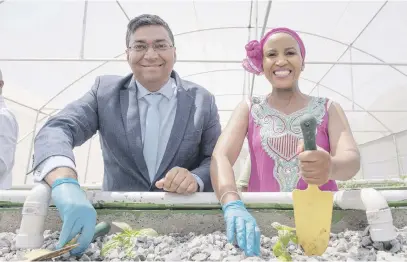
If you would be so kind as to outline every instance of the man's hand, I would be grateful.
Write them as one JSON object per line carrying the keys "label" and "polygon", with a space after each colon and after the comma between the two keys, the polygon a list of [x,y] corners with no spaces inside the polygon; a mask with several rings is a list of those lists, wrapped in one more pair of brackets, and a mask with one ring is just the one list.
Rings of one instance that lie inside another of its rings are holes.
{"label": "man's hand", "polygon": [[77,180],[70,178],[62,178],[55,180],[52,186],[52,199],[59,212],[61,218],[63,222],[62,228],[58,243],[56,247],[58,250],[70,241],[78,234],[80,235],[77,241],[80,245],[71,251],[71,255],[81,255],[89,246],[95,234],[96,218],[97,214],[95,209],[87,198],[86,193],[81,189]]}
{"label": "man's hand", "polygon": [[299,155],[298,156],[300,163],[300,174],[304,180],[308,184],[312,184],[320,186],[328,182],[330,178],[331,168],[331,157],[329,153],[322,148],[317,146],[317,150],[304,151],[303,141],[301,140],[298,147],[298,151]]}
{"label": "man's hand", "polygon": [[164,178],[156,182],[156,187],[162,189],[166,191],[171,192],[182,194],[190,194],[196,192],[198,189],[198,184],[194,176],[186,169],[178,167],[174,167],[168,172]]}

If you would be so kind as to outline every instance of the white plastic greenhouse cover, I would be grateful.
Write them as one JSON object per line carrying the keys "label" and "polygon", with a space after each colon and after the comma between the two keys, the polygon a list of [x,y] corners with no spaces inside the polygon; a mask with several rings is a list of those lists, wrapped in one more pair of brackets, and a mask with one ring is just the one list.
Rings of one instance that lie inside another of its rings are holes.
{"label": "white plastic greenhouse cover", "polygon": [[[0,1],[0,66],[5,81],[4,94],[7,104],[15,114],[19,123],[20,131],[12,185],[19,186],[32,183],[31,177],[24,174],[31,168],[33,131],[38,130],[47,118],[89,90],[96,76],[104,74],[127,75],[130,71],[124,56],[126,27],[129,19],[144,13],[157,14],[168,22],[174,33],[178,59],[174,69],[184,78],[202,85],[216,95],[217,104],[223,126],[227,123],[232,111],[245,94],[254,86],[253,94],[265,94],[270,91],[270,84],[261,76],[252,81],[253,76],[244,72],[240,63],[245,56],[244,47],[248,40],[259,38],[265,30],[279,26],[289,27],[297,31],[304,40],[307,50],[306,67],[301,77],[300,87],[303,92],[311,95],[328,97],[339,103],[345,110],[362,155],[362,167],[358,176],[363,179],[380,178],[397,178],[406,173],[407,163],[407,71],[407,2],[397,1],[312,1],[185,1],[137,1],[19,1]],[[74,150],[81,184],[101,184],[103,165],[98,138],[96,134],[90,141]],[[248,151],[245,146],[235,167],[237,174]]]}

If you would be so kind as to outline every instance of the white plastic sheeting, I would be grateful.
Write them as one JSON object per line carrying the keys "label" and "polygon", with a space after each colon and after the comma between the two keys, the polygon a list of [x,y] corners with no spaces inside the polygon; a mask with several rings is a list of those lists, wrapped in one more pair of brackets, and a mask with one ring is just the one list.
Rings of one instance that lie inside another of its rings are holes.
{"label": "white plastic sheeting", "polygon": [[[20,134],[13,180],[15,186],[31,183],[31,178],[26,179],[25,173],[31,166],[33,130],[37,130],[48,117],[88,91],[97,75],[106,74],[127,75],[130,71],[124,56],[126,27],[129,19],[146,12],[159,15],[168,22],[174,33],[178,59],[175,68],[182,77],[201,84],[216,95],[222,125],[226,124],[235,106],[254,87],[253,94],[265,94],[270,91],[270,84],[262,77],[257,77],[252,83],[252,76],[244,72],[240,63],[245,55],[244,47],[248,40],[259,38],[264,30],[279,26],[289,27],[297,31],[303,39],[307,49],[306,68],[301,76],[300,87],[303,92],[317,96],[326,96],[341,104],[345,110],[356,139],[361,148],[363,164],[360,178],[400,177],[407,166],[406,134],[399,134],[395,140],[394,134],[407,130],[407,104],[403,103],[407,96],[407,19],[406,15],[407,2],[399,1],[271,1],[137,1],[27,1],[7,0],[0,2],[0,65],[5,81],[4,95],[9,106],[15,113],[20,125]],[[103,165],[97,134],[92,140],[75,150],[81,182],[101,184]],[[247,154],[247,150],[243,148],[241,162]],[[235,167],[238,173],[242,163],[238,162]]]}

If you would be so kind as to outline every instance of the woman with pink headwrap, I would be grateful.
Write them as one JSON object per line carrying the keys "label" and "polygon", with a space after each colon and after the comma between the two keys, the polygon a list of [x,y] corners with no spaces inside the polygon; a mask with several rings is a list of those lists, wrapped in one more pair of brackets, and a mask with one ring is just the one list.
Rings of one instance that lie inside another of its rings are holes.
{"label": "woman with pink headwrap", "polygon": [[[360,155],[344,112],[340,105],[326,98],[309,96],[301,92],[298,82],[301,73],[304,69],[304,61],[306,54],[305,46],[298,34],[287,28],[277,28],[270,31],[259,41],[251,41],[246,46],[247,56],[242,65],[248,71],[257,75],[264,75],[271,84],[270,93],[263,97],[253,97],[241,102],[235,110],[220,137],[214,150],[211,165],[211,178],[214,189],[223,209],[229,241],[233,241],[236,235],[238,245],[249,255],[258,255],[260,234],[255,220],[247,211],[239,196],[232,167],[240,153],[245,137],[247,137],[250,153],[250,175],[247,192],[291,192],[295,189],[305,189],[308,184],[317,184],[321,190],[337,191],[336,180],[348,180],[355,176],[360,167]],[[299,124],[300,117],[306,112],[316,117],[318,125],[316,139],[318,149],[314,151],[303,151],[302,134]]]}

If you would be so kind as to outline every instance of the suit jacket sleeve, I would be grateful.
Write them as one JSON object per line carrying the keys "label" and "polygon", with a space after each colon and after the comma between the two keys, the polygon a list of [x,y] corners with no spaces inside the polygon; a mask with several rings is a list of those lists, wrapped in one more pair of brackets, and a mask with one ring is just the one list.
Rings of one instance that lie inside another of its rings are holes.
{"label": "suit jacket sleeve", "polygon": [[202,135],[200,146],[200,155],[202,160],[199,166],[190,172],[200,177],[204,184],[204,192],[213,192],[213,189],[210,177],[210,164],[211,158],[214,148],[221,133],[221,128],[218,111],[215,101],[214,95],[211,95],[210,110],[209,117],[205,125]]}
{"label": "suit jacket sleeve", "polygon": [[33,169],[35,169],[45,160],[53,156],[63,156],[68,158],[75,162],[73,151],[73,148],[81,145],[84,143],[96,133],[99,127],[98,116],[97,91],[100,81],[99,76],[90,90],[79,99],[69,104],[60,112],[55,116],[51,117],[41,129],[35,138],[34,145]]}

